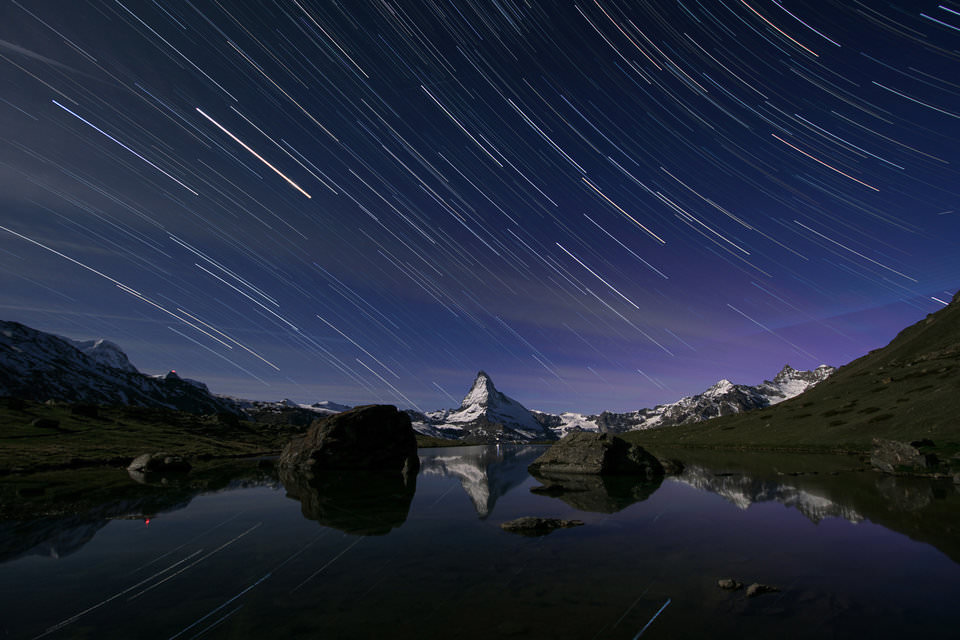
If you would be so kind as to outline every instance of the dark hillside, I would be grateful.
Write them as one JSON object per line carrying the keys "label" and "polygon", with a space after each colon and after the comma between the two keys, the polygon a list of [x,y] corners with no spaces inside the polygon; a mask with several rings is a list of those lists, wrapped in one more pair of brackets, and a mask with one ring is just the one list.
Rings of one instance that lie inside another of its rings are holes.
{"label": "dark hillside", "polygon": [[712,420],[708,422],[625,434],[629,439],[646,444],[670,444],[750,448],[863,451],[870,449],[873,437],[910,441],[928,439],[936,442],[939,453],[951,455],[960,449],[960,296],[959,292],[948,306],[900,332],[890,343],[840,368],[833,376],[799,396],[769,408],[745,414]]}

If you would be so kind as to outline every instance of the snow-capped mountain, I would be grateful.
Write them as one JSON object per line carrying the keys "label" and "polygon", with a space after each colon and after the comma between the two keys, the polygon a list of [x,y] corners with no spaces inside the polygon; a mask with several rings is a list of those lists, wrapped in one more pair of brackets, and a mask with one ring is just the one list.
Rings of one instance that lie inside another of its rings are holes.
{"label": "snow-capped mountain", "polygon": [[479,371],[471,388],[457,409],[437,411],[425,414],[409,411],[414,429],[423,434],[456,439],[467,439],[480,442],[523,441],[555,437],[552,432],[521,404],[496,389],[491,378],[483,371]]}
{"label": "snow-capped mountain", "polygon": [[212,395],[203,383],[181,378],[174,372],[158,376],[150,376],[140,373],[117,345],[103,340],[77,342],[39,331],[15,322],[0,321],[0,396],[13,396],[39,401],[51,399],[82,403],[135,405],[167,408],[199,413],[236,412],[236,401]]}
{"label": "snow-capped mountain", "polygon": [[646,429],[698,422],[721,416],[730,415],[767,407],[793,397],[824,380],[835,371],[834,367],[822,365],[811,371],[799,371],[786,364],[773,380],[767,380],[755,386],[734,384],[728,380],[721,380],[700,394],[685,397],[675,402],[626,413],[604,412],[598,415],[585,416],[581,414],[567,413],[556,416],[541,414],[540,419],[559,435],[576,429],[615,432]]}
{"label": "snow-capped mountain", "polygon": [[825,364],[811,371],[799,371],[787,365],[774,378],[755,386],[733,384],[727,380],[721,380],[700,394],[685,397],[675,402],[625,413],[604,412],[598,415],[587,415],[569,412],[556,414],[528,410],[519,403],[496,390],[489,376],[481,371],[458,409],[432,412],[425,414],[409,411],[415,430],[426,435],[483,442],[493,442],[509,440],[554,439],[576,430],[609,432],[615,433],[697,422],[770,406],[797,395],[825,379],[836,370]]}

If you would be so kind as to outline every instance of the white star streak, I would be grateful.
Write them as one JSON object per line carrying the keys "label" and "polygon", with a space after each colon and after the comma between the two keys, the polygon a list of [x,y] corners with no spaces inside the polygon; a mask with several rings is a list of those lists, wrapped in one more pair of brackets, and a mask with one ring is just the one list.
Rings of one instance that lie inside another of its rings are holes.
{"label": "white star streak", "polygon": [[796,220],[794,220],[795,223],[814,234],[854,254],[863,259],[913,282],[918,282],[917,280],[891,268],[856,251],[847,246],[832,239],[812,229]]}
{"label": "white star streak", "polygon": [[601,190],[583,176],[581,180],[591,188],[607,202],[651,236],[662,244],[666,244],[666,241],[661,238],[629,214],[622,208],[608,197],[600,191]]}
{"label": "white star streak", "polygon": [[609,288],[631,305],[636,309],[639,310],[638,306],[603,278],[587,266],[578,258],[559,243],[554,243],[585,269],[606,285]]}
{"label": "white star streak", "polygon": [[199,107],[195,107],[198,112],[251,154],[272,170],[294,188],[308,198],[313,197],[305,191],[294,182],[233,134],[204,112]]}
{"label": "white star streak", "polygon": [[343,337],[375,361],[388,372],[398,379],[401,377],[393,371],[382,362],[344,333],[327,320],[317,314],[316,317],[318,318]]}
{"label": "white star streak", "polygon": [[728,307],[759,327],[765,331],[785,342],[799,352],[815,360],[817,357],[799,347],[781,336],[765,325],[752,318],[743,312],[729,304],[727,304]]}
{"label": "white star streak", "polygon": [[381,376],[357,357],[356,361],[369,371],[398,395],[406,401],[420,412],[423,413],[423,410],[414,403],[388,381]]}
{"label": "white star streak", "polygon": [[51,100],[55,105],[72,115],[109,139],[139,158],[196,196],[199,194],[188,186],[140,154],[76,113],[55,100]]}

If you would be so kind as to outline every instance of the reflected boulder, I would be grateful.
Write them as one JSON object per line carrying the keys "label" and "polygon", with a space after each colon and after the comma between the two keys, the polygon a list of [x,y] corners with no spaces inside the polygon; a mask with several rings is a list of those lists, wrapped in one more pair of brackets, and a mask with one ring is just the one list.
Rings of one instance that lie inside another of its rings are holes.
{"label": "reflected boulder", "polygon": [[280,479],[286,490],[286,496],[300,502],[302,515],[323,525],[354,535],[384,535],[403,524],[406,520],[416,488],[416,476],[412,474],[405,475],[399,472],[369,471],[329,471],[310,473],[287,466],[280,468]]}
{"label": "reflected boulder", "polygon": [[652,480],[663,477],[664,469],[660,462],[639,445],[631,444],[621,438],[608,433],[575,432],[569,434],[549,449],[527,468],[532,473],[587,474],[614,475],[632,475]]}
{"label": "reflected boulder", "polygon": [[543,484],[541,486],[532,488],[531,492],[557,498],[580,511],[603,513],[616,513],[635,503],[645,500],[660,487],[663,476],[650,480],[643,477],[578,474],[563,474],[531,472],[532,476]]}
{"label": "reflected boulder", "polygon": [[304,436],[290,441],[283,449],[279,462],[281,467],[306,471],[353,470],[376,470],[407,474],[414,473],[419,469],[416,440],[409,416],[390,405],[367,405],[316,420]]}

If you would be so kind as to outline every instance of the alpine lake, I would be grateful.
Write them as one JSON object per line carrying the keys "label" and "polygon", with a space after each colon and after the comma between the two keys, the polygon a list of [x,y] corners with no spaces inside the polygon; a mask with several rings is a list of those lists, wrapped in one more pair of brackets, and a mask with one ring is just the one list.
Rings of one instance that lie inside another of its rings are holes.
{"label": "alpine lake", "polygon": [[[960,487],[947,480],[887,476],[871,470],[856,456],[678,452],[684,471],[654,484],[600,476],[536,478],[526,471],[543,447],[502,445],[422,449],[419,475],[407,479],[360,473],[335,474],[308,482],[278,474],[267,460],[212,464],[154,482],[137,481],[122,470],[87,469],[2,479],[3,518],[0,530],[0,638],[252,638],[456,638],[628,639],[641,638],[960,638]],[[525,515],[580,520],[585,524],[534,537],[505,532],[499,524]],[[777,590],[748,598],[746,584],[768,584]],[[717,586],[726,577],[744,584],[735,590]]]}

